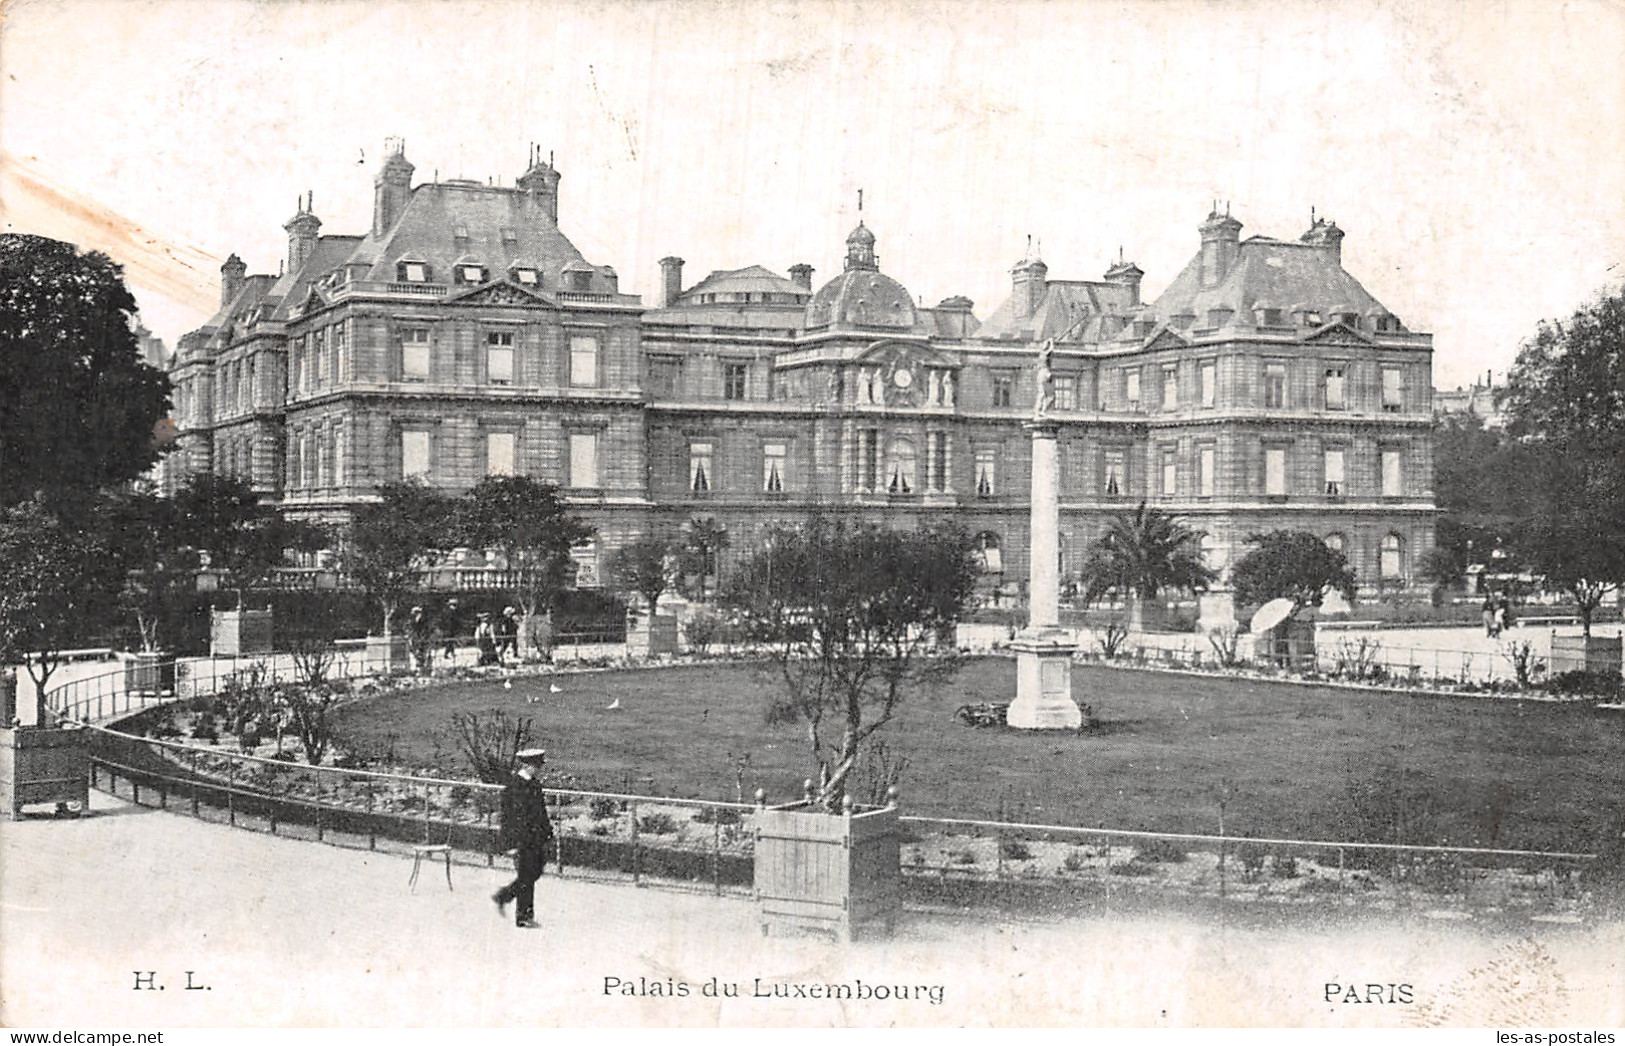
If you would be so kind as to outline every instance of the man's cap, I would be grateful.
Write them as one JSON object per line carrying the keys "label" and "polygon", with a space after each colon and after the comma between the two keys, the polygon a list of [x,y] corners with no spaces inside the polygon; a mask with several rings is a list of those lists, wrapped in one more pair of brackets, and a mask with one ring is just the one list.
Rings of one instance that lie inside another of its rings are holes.
{"label": "man's cap", "polygon": [[477,618],[483,619],[491,616],[489,612],[485,611],[477,612]]}
{"label": "man's cap", "polygon": [[424,608],[421,606],[413,606],[411,609],[411,613],[422,613]]}
{"label": "man's cap", "polygon": [[529,748],[516,752],[516,759],[527,762],[538,761],[542,759],[546,754],[545,749],[539,748]]}
{"label": "man's cap", "polygon": [[517,612],[513,606],[505,606],[502,612],[505,615],[509,615],[513,614]]}

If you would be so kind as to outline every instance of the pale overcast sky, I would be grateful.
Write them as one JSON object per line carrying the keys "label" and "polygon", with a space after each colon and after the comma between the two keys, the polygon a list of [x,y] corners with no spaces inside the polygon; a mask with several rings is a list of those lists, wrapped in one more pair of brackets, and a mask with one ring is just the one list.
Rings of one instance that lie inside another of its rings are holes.
{"label": "pale overcast sky", "polygon": [[616,266],[625,290],[653,297],[660,256],[684,256],[688,283],[719,267],[816,265],[818,283],[837,272],[860,186],[883,268],[928,303],[966,293],[984,318],[1008,293],[1008,270],[1035,237],[1054,278],[1099,279],[1120,248],[1146,271],[1146,296],[1158,294],[1197,249],[1197,226],[1217,198],[1253,233],[1296,238],[1313,208],[1345,229],[1344,265],[1412,328],[1435,333],[1437,386],[1504,369],[1540,317],[1564,316],[1625,272],[1625,10],[1619,2],[1295,2],[815,3],[251,2],[247,0],[9,0],[0,23],[0,199],[7,231],[35,231],[103,248],[127,265],[149,326],[171,343],[218,302],[218,265],[235,250],[254,272],[276,272],[297,197],[310,189],[325,233],[365,232],[383,139],[402,135],[419,177],[516,178],[534,140],[562,170],[561,226],[591,260]]}

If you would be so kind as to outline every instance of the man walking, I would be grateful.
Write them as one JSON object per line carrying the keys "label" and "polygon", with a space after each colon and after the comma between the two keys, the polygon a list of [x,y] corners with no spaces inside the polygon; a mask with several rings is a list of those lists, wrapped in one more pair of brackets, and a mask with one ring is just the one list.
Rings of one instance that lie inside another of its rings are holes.
{"label": "man walking", "polygon": [[516,752],[519,768],[504,788],[501,799],[500,844],[514,853],[516,879],[492,895],[500,913],[505,916],[507,903],[517,902],[515,926],[519,928],[539,928],[534,916],[534,885],[542,874],[553,831],[546,807],[546,796],[538,776],[545,761],[545,749],[533,748]]}

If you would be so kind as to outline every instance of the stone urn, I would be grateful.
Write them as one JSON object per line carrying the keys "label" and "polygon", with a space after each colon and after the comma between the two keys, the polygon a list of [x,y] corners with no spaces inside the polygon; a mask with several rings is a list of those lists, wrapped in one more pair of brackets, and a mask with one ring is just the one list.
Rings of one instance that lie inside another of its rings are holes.
{"label": "stone urn", "polygon": [[894,793],[888,806],[859,810],[848,801],[841,813],[832,813],[808,800],[783,806],[767,807],[760,791],[754,816],[754,883],[763,933],[816,931],[842,939],[892,933],[901,905],[900,821]]}
{"label": "stone urn", "polygon": [[216,657],[253,655],[270,653],[272,649],[272,632],[273,614],[268,605],[264,610],[214,610],[211,614],[211,654]]}

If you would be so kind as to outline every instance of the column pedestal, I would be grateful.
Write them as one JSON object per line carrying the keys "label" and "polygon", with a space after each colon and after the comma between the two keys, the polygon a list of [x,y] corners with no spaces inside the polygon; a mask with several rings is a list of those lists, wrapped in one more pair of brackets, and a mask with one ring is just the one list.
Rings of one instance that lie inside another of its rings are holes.
{"label": "column pedestal", "polygon": [[1072,657],[1075,646],[1065,632],[1029,628],[1019,632],[1010,645],[1016,656],[1017,668],[1016,698],[1008,709],[1007,722],[1009,726],[1020,729],[1078,730],[1082,724],[1082,713],[1072,696]]}

